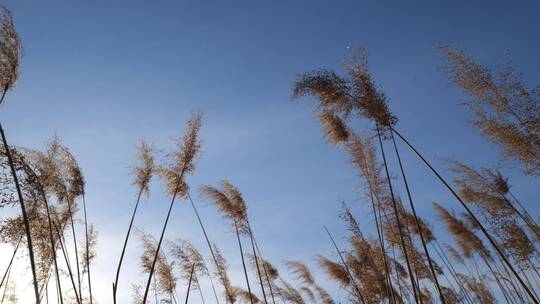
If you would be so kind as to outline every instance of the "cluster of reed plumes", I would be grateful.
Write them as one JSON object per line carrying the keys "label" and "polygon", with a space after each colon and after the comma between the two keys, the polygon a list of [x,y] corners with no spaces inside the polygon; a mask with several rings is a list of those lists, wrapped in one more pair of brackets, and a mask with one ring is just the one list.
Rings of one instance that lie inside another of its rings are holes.
{"label": "cluster of reed plumes", "polygon": [[[344,65],[346,77],[328,69],[302,74],[293,84],[293,98],[311,97],[317,102],[316,116],[323,128],[325,138],[345,151],[361,179],[364,199],[371,212],[375,228],[372,235],[362,231],[353,213],[345,203],[337,213],[348,233],[346,249],[340,247],[329,230],[324,226],[329,241],[324,244],[334,252],[333,256],[316,255],[317,272],[312,271],[304,261],[286,259],[282,264],[287,276],[262,255],[250,221],[247,203],[239,189],[227,179],[216,185],[205,185],[196,190],[198,198],[211,204],[222,215],[242,263],[243,280],[233,283],[225,256],[213,241],[200,215],[187,178],[194,173],[202,148],[202,114],[196,111],[187,122],[184,133],[177,141],[175,150],[161,157],[151,145],[143,141],[139,144],[137,165],[132,169],[136,196],[112,283],[111,302],[116,303],[171,303],[188,302],[194,293],[204,303],[312,303],[333,304],[339,302],[323,287],[332,281],[344,289],[349,303],[446,303],[539,303],[540,277],[537,245],[540,241],[540,229],[534,218],[512,192],[508,181],[499,171],[488,168],[477,168],[452,159],[447,161],[454,180],[450,183],[397,129],[398,117],[390,111],[387,97],[374,82],[364,49],[350,55]],[[0,284],[0,303],[17,303],[16,282],[12,269],[16,261],[30,266],[35,303],[97,303],[92,292],[92,263],[96,257],[97,231],[87,220],[84,177],[74,155],[55,137],[41,150],[10,146],[0,124],[0,208],[20,210],[15,216],[1,218],[0,227],[0,242],[13,247],[13,254],[5,263]],[[444,45],[441,49],[449,59],[444,69],[452,81],[471,98],[463,104],[474,110],[473,124],[491,141],[500,146],[504,158],[521,163],[525,175],[540,175],[540,107],[537,89],[529,90],[510,67],[496,73],[476,63],[472,57]],[[438,202],[433,203],[438,220],[445,228],[445,242],[439,241],[431,224],[417,213],[418,206],[408,182],[398,143],[408,147],[452,195],[462,213],[458,213]],[[0,32],[0,106],[17,81],[22,47],[9,10],[0,6],[2,16]],[[155,176],[162,180],[170,200],[158,238],[134,226],[142,197],[150,195],[150,183]],[[187,239],[165,238],[173,207],[179,199],[189,204],[199,224],[207,249],[197,248]],[[122,276],[122,266],[133,231],[138,234],[141,246],[139,264],[143,278],[131,286]],[[353,120],[367,120],[367,127],[361,130],[352,129]],[[397,195],[396,182],[402,183],[406,193],[405,200]],[[120,299],[118,290],[131,290],[132,299]],[[396,167],[394,173],[388,159],[393,156]],[[211,286],[211,291],[203,292],[203,286]],[[314,277],[321,270],[326,276]]]}
{"label": "cluster of reed plumes", "polygon": [[[353,53],[343,65],[348,76],[343,77],[331,70],[321,70],[301,75],[294,83],[293,95],[295,99],[305,96],[311,97],[317,101],[316,113],[328,142],[344,148],[363,181],[365,198],[370,206],[376,228],[376,237],[364,236],[350,210],[345,205],[341,216],[350,233],[349,239],[350,249],[339,249],[327,229],[339,258],[335,260],[323,256],[319,256],[319,264],[329,277],[349,290],[349,301],[356,303],[493,303],[504,300],[509,303],[539,303],[538,288],[540,279],[537,246],[540,228],[526,209],[511,192],[508,181],[499,171],[486,168],[477,169],[453,159],[448,160],[454,186],[397,130],[397,118],[389,109],[387,97],[375,83],[368,69],[368,63],[364,49]],[[441,45],[448,60],[443,69],[452,81],[471,98],[463,104],[474,110],[472,124],[480,129],[487,139],[501,146],[503,158],[521,162],[524,174],[537,176],[540,169],[540,106],[538,89],[527,89],[516,72],[509,67],[495,73],[475,62],[473,58],[462,51],[456,51],[446,45]],[[416,206],[401,157],[398,140],[407,146],[449,191],[464,212],[458,216],[438,203],[433,203],[436,213],[457,247],[439,242],[429,223],[417,215]],[[354,119],[367,119],[368,127],[358,132],[349,126]],[[397,179],[402,182],[406,193],[406,203],[395,193]],[[399,178],[393,178],[388,160],[393,153]],[[392,153],[388,154],[385,142],[389,142]]]}

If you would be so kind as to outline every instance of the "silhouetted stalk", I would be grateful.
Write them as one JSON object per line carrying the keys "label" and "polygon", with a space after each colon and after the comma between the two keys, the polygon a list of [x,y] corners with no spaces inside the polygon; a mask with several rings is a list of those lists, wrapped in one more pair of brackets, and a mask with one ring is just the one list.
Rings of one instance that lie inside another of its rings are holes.
{"label": "silhouetted stalk", "polygon": [[481,257],[483,261],[486,265],[490,271],[503,295],[504,296],[506,301],[508,302],[512,302],[508,297],[507,292],[505,288],[499,278],[490,264],[486,258],[487,257],[482,256]]}
{"label": "silhouetted stalk", "polygon": [[387,260],[382,231],[382,228],[380,227],[378,215],[375,207],[375,203],[373,197],[373,193],[372,189],[371,184],[368,179],[368,183],[370,188],[370,199],[375,220],[377,231],[378,238],[382,253],[383,257],[383,263],[385,270],[385,279],[387,282],[386,290],[388,299],[390,303],[395,302],[395,300],[393,292],[393,288],[391,280],[389,273],[389,269]]}
{"label": "silhouetted stalk", "polygon": [[[539,277],[540,279],[540,273],[539,273],[537,268],[535,267],[531,267],[535,273],[538,279]],[[538,286],[538,280],[535,280],[536,286],[538,290],[540,290],[540,286]]]}
{"label": "silhouetted stalk", "polygon": [[76,267],[77,273],[77,279],[79,291],[79,295],[81,291],[80,266],[79,267],[78,251],[78,247],[76,237],[75,227],[74,223],[72,205],[71,199],[68,197],[67,199],[68,211],[70,219],[74,244],[75,256]]}
{"label": "silhouetted stalk", "polygon": [[195,265],[196,264],[193,264],[191,270],[189,280],[187,292],[185,302],[185,304],[189,303],[188,302],[191,286],[193,276]]}
{"label": "silhouetted stalk", "polygon": [[[7,157],[11,172],[15,185],[19,201],[21,208],[23,219],[26,235],[27,243],[29,251],[29,255],[33,280],[33,284],[36,302],[37,304],[39,301],[38,283],[37,279],[34,254],[30,229],[30,226],[27,214],[23,196],[20,186],[16,171],[9,146],[1,124],[0,122],[0,132],[2,139],[5,151]],[[5,95],[5,90],[0,100],[0,106]]]}
{"label": "silhouetted stalk", "polygon": [[213,293],[215,297],[216,301],[217,304],[219,304],[219,300],[217,294],[213,281],[212,277],[209,270],[206,266],[205,264],[205,267],[208,272],[208,277],[210,281]]}
{"label": "silhouetted stalk", "polygon": [[114,283],[113,284],[113,303],[116,304],[116,292],[117,292],[119,276],[124,256],[128,241],[134,220],[137,210],[139,205],[140,199],[144,190],[145,189],[141,188],[138,193],[136,202],[128,228],[126,236],[124,242],[119,262],[118,263],[115,279]]}
{"label": "silhouetted stalk", "polygon": [[[82,193],[83,207],[84,218],[85,232],[85,239],[86,253],[85,260],[86,264],[88,281],[89,295],[90,304],[93,304],[92,286],[91,283],[91,274],[89,256],[89,249],[88,230],[87,213],[85,199],[85,195],[86,194]],[[82,293],[81,296],[82,298]]]}
{"label": "silhouetted stalk", "polygon": [[484,285],[485,285],[489,292],[493,295],[495,295],[490,285],[492,284],[488,284],[484,282],[487,280],[485,280],[483,275],[480,272],[479,267],[477,263],[474,255],[470,256],[472,257],[471,259],[475,268],[476,273],[479,281],[480,282]]}
{"label": "silhouetted stalk", "polygon": [[161,246],[167,226],[170,216],[174,203],[176,197],[180,189],[184,174],[185,168],[183,168],[179,176],[177,184],[171,201],[163,228],[161,233],[152,264],[149,275],[143,298],[143,303],[146,303],[150,286],[152,279],[153,274],[155,270],[155,266],[157,261]]}
{"label": "silhouetted stalk", "polygon": [[[530,286],[533,286],[532,282],[530,280],[527,275],[523,270],[524,269],[521,269],[521,273],[527,282]],[[532,289],[532,290],[534,294],[537,298],[538,300],[538,295],[534,289]]]}
{"label": "silhouetted stalk", "polygon": [[[46,286],[45,282],[40,288],[39,291],[39,302],[41,302]],[[48,274],[48,279],[51,276],[50,271],[53,265],[52,261],[49,265],[46,273]],[[61,230],[62,232],[65,228],[67,224],[67,222],[64,222]],[[58,248],[59,243],[55,243],[53,247],[56,248]],[[54,220],[52,223],[52,226],[55,226]]]}
{"label": "silhouetted stalk", "polygon": [[[49,205],[43,191],[43,189],[41,189],[44,201],[46,205],[46,209],[48,221],[49,231],[49,235],[51,244],[51,249],[53,256],[53,260],[55,273],[57,281],[57,287],[60,294],[62,295],[61,285],[59,272],[55,245],[54,240],[52,227],[52,223],[50,215]],[[60,303],[63,303],[63,299],[64,298],[60,297]]]}
{"label": "silhouetted stalk", "polygon": [[396,154],[398,162],[407,194],[409,200],[409,204],[415,221],[416,226],[418,230],[423,248],[427,258],[429,267],[433,278],[442,303],[444,304],[446,303],[434,269],[432,261],[426,243],[421,226],[418,220],[418,218],[410,190],[404,170],[398,148],[397,147],[394,136],[392,131],[390,131],[392,141]]}
{"label": "silhouetted stalk", "polygon": [[[268,275],[268,271],[266,268],[266,263],[263,262],[262,265],[263,271],[268,284],[272,300],[273,304],[275,304],[275,299],[271,281]],[[256,249],[258,253],[260,258],[262,259],[262,255],[261,255],[257,241],[254,239]]]}
{"label": "silhouetted stalk", "polygon": [[[188,197],[192,207],[196,215],[198,221],[202,230],[214,262],[217,268],[218,262],[208,236],[207,233],[197,209],[190,195],[189,191],[188,190],[187,195]],[[228,286],[224,286],[226,292],[227,298],[228,299],[232,298],[230,292],[227,287]],[[212,287],[214,290],[214,294],[216,294],[216,293],[212,282]],[[217,295],[216,296],[216,300],[218,304],[220,304],[218,300]],[[220,278],[222,276],[221,272],[220,274]]]}
{"label": "silhouetted stalk", "polygon": [[418,301],[422,302],[422,298],[417,293],[414,275],[410,263],[405,242],[403,234],[403,231],[400,219],[399,212],[393,191],[390,174],[389,172],[383,145],[380,133],[379,127],[377,125],[377,134],[382,156],[389,188],[391,196],[392,204],[396,219],[396,221],[402,248],[409,275],[410,280],[414,294],[415,302],[418,303]]}
{"label": "silhouetted stalk", "polygon": [[[446,280],[450,287],[452,291],[455,295],[460,295],[461,293],[461,288],[458,293],[458,291],[455,287],[453,282],[452,281],[444,271],[443,270],[442,274]],[[459,285],[458,283],[458,287],[460,287]]]}
{"label": "silhouetted stalk", "polygon": [[520,284],[527,293],[530,298],[534,303],[539,304],[540,303],[536,298],[533,293],[523,280],[516,270],[509,261],[504,255],[499,247],[486,229],[466,204],[446,181],[431,165],[400,133],[393,128],[390,129],[401,138],[406,145],[416,154],[446,187],[460,203],[470,216],[494,248],[508,268],[509,268]]}
{"label": "silhouetted stalk", "polygon": [[248,276],[247,269],[245,263],[244,255],[238,227],[238,224],[236,220],[234,220],[236,234],[238,242],[241,258],[244,273],[248,290],[250,301],[251,304],[254,304],[251,290]]}
{"label": "silhouetted stalk", "polygon": [[[394,270],[396,278],[396,282],[398,285],[399,296],[403,299],[403,289],[397,268],[394,262]],[[385,211],[379,206],[378,210],[379,214],[379,221],[382,222],[382,218],[383,214],[385,218],[388,222],[388,217]],[[392,256],[395,262],[397,259],[394,246],[391,243],[390,248],[391,246]],[[381,234],[383,238],[383,242],[384,240],[384,230],[381,229]],[[392,267],[390,267],[390,270],[392,270]],[[382,223],[381,222],[381,227],[382,227]],[[390,276],[391,278],[391,273]],[[382,215],[381,214],[382,211]]]}
{"label": "silhouetted stalk", "polygon": [[66,250],[62,241],[60,232],[57,225],[54,223],[56,231],[61,250],[62,250],[66,265],[67,265],[68,273],[72,284],[76,299],[78,304],[81,304],[81,301],[79,295],[77,291],[77,287],[74,280],[73,275],[68,257],[66,251]]}
{"label": "silhouetted stalk", "polygon": [[[206,264],[206,263],[203,258],[202,261],[202,262],[208,274],[209,281],[210,281],[214,296],[215,296],[216,302],[218,304],[219,304],[219,302],[217,294],[213,281],[212,276],[210,273],[210,271]],[[202,292],[200,287],[199,285],[199,289],[201,292],[201,299],[202,297]],[[201,300],[203,300],[203,304],[204,304],[204,299]]]}
{"label": "silhouetted stalk", "polygon": [[[154,286],[153,285],[154,292],[155,304],[158,304],[158,299],[157,284],[156,280],[154,278],[153,282]],[[145,302],[142,303],[145,304]]]}
{"label": "silhouetted stalk", "polygon": [[366,304],[366,303],[358,285],[357,285],[356,281],[353,276],[338,247],[329,231],[326,226],[323,226],[325,230],[330,238],[339,256],[354,287],[362,303]]}
{"label": "silhouetted stalk", "polygon": [[2,298],[0,302],[0,304],[3,304],[6,293],[8,288],[11,271],[12,268],[10,267],[7,272],[6,285],[3,292]]}
{"label": "silhouetted stalk", "polygon": [[[48,222],[49,237],[50,241],[51,251],[53,258],[53,262],[55,270],[55,273],[57,281],[57,287],[60,294],[62,295],[60,279],[57,260],[56,249],[53,230],[49,204],[43,186],[34,170],[26,164],[24,164],[27,173],[32,175],[39,190],[39,192],[44,203],[45,204]],[[61,304],[63,304],[63,299],[61,296],[59,299]]]}
{"label": "silhouetted stalk", "polygon": [[[203,304],[205,304],[205,302],[202,290],[200,286],[198,287],[202,303]],[[176,303],[176,300],[175,301]]]}
{"label": "silhouetted stalk", "polygon": [[[45,297],[47,304],[48,302],[48,298],[47,300],[48,294],[48,288],[52,274],[50,272],[49,274],[50,267],[47,272],[47,278],[45,281],[43,286],[40,290],[40,298],[39,302],[41,303],[42,302],[44,297]],[[59,285],[55,285],[57,294],[59,293],[58,286]],[[56,298],[59,299],[59,297]]]}
{"label": "silhouetted stalk", "polygon": [[15,257],[18,250],[21,242],[22,242],[23,235],[21,235],[19,239],[12,255],[12,256],[0,283],[0,288],[2,287],[7,276],[9,271],[10,270]]}
{"label": "silhouetted stalk", "polygon": [[118,288],[118,279],[120,275],[120,270],[122,267],[122,261],[124,260],[124,256],[131,231],[131,227],[133,226],[133,220],[135,219],[135,215],[137,212],[138,207],[139,209],[139,204],[144,189],[140,188],[138,196],[137,194],[137,202],[135,203],[135,207],[133,210],[133,214],[131,215],[131,219],[129,222],[128,230],[126,234],[126,237],[124,241],[124,245],[122,248],[122,252],[120,255],[120,261],[118,261],[118,265],[116,269],[116,277],[114,278],[113,289],[113,303],[116,304],[116,292]]}
{"label": "silhouetted stalk", "polygon": [[448,258],[444,253],[437,240],[435,240],[435,244],[440,248],[441,252],[440,253],[436,246],[432,244],[432,246],[435,250],[440,259],[449,271],[453,279],[455,280],[463,294],[463,296],[467,299],[470,304],[474,303],[474,302],[470,297],[468,291],[467,293],[467,289],[461,281],[451,262]]}
{"label": "silhouetted stalk", "polygon": [[265,289],[264,288],[263,281],[259,265],[259,263],[257,255],[255,248],[254,239],[251,227],[249,221],[247,221],[248,230],[252,248],[253,256],[254,254],[256,268],[259,279],[260,284],[265,304],[267,304],[268,303],[266,297]]}
{"label": "silhouetted stalk", "polygon": [[[501,262],[502,269],[503,269],[506,276],[506,279],[512,288],[516,296],[520,301],[522,303],[527,303],[524,298],[527,298],[527,296],[523,294],[523,293],[522,289],[518,288],[518,286],[516,286],[516,282],[514,281],[514,277],[507,268],[505,264]],[[497,271],[501,272],[499,268],[498,267],[497,263],[494,263],[494,266],[499,270]]]}

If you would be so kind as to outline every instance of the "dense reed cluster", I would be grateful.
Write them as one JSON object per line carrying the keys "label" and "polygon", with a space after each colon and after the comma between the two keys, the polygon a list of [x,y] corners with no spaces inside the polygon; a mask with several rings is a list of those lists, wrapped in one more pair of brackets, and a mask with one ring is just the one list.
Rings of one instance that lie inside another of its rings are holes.
{"label": "dense reed cluster", "polygon": [[[367,304],[436,303],[540,303],[539,243],[540,229],[534,218],[512,192],[509,181],[498,169],[478,168],[453,159],[447,161],[452,182],[445,178],[398,129],[398,117],[390,111],[389,100],[370,72],[365,49],[351,53],[344,63],[344,77],[332,70],[324,69],[300,75],[292,85],[293,100],[309,97],[316,103],[315,115],[328,142],[344,150],[360,179],[363,203],[370,211],[374,231],[363,231],[355,215],[344,202],[336,214],[347,234],[345,246],[321,223],[321,237],[329,237],[322,244],[334,253],[314,256],[315,272],[305,261],[285,259],[278,268],[262,255],[248,210],[248,202],[235,184],[224,179],[217,185],[202,185],[195,197],[210,204],[223,218],[225,230],[231,233],[230,245],[238,246],[237,256],[242,264],[242,279],[232,277],[230,267],[222,251],[212,239],[198,208],[188,177],[196,173],[197,163],[203,149],[201,135],[203,115],[197,111],[187,120],[184,132],[176,141],[175,149],[163,155],[146,141],[141,141],[133,170],[134,204],[116,265],[111,294],[112,303],[188,303],[195,295],[203,303],[249,303],[336,304],[345,294],[346,302]],[[54,137],[40,150],[9,145],[1,124],[2,145],[0,149],[0,210],[13,209],[13,216],[3,216],[0,222],[0,242],[13,248],[12,256],[1,261],[0,303],[18,303],[17,284],[28,284],[14,278],[13,263],[28,265],[35,303],[96,303],[91,284],[104,284],[92,280],[92,267],[97,255],[98,232],[88,219],[85,195],[85,178],[76,158],[58,137]],[[528,89],[514,69],[507,67],[495,73],[477,63],[472,56],[443,44],[441,49],[448,59],[444,69],[452,82],[471,98],[463,104],[474,112],[472,123],[488,139],[501,147],[504,159],[520,162],[526,175],[538,176],[540,172],[540,106],[538,89]],[[445,203],[433,202],[437,228],[417,213],[417,208],[428,204],[416,200],[416,189],[411,189],[401,155],[404,144],[451,194]],[[2,5],[0,35],[0,106],[18,79],[22,47],[10,11]],[[144,231],[144,223],[137,223],[137,214],[142,198],[151,195],[151,185],[155,175],[161,181],[170,200],[159,237]],[[174,239],[165,237],[173,209],[178,200],[190,204],[202,234]],[[139,256],[140,280],[128,281],[121,273],[125,255]],[[138,235],[139,252],[127,252],[133,231]],[[204,240],[205,248],[197,248],[187,237]],[[132,299],[120,298],[119,290],[131,290]],[[328,288],[333,283],[344,293],[332,294]],[[398,196],[398,183],[405,189],[405,197]],[[365,122],[365,127],[356,131],[357,122]]]}

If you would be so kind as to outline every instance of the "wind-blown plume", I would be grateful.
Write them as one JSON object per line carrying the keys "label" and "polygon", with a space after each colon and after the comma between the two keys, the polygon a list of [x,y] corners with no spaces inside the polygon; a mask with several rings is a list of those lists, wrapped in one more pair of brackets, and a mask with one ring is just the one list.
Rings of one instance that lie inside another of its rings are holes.
{"label": "wind-blown plume", "polygon": [[187,183],[185,181],[185,176],[194,172],[195,168],[194,160],[199,157],[201,150],[201,141],[199,137],[200,129],[202,125],[202,113],[197,112],[188,120],[185,133],[182,138],[178,139],[176,143],[177,145],[175,152],[168,154],[169,162],[168,166],[162,166],[158,167],[158,172],[160,176],[165,182],[168,194],[174,197],[175,193],[181,197],[186,197],[188,189]]}
{"label": "wind-blown plume", "polygon": [[463,51],[458,51],[445,44],[440,47],[448,60],[444,70],[452,82],[466,93],[471,99],[462,103],[472,110],[475,116],[472,120],[472,124],[481,130],[484,136],[501,147],[505,158],[520,161],[524,166],[523,173],[536,176],[540,174],[540,92],[538,88],[529,89],[524,83],[520,74],[508,65],[494,74],[487,68],[477,63],[474,58]]}
{"label": "wind-blown plume", "polygon": [[[4,95],[9,90],[13,88],[19,76],[19,69],[22,52],[22,46],[20,38],[16,30],[10,10],[1,4],[0,9],[1,18],[0,31],[0,92]],[[0,105],[2,104],[3,96],[0,100]]]}
{"label": "wind-blown plume", "polygon": [[481,239],[476,236],[473,232],[468,229],[464,222],[458,219],[440,205],[436,203],[433,203],[439,217],[446,225],[448,230],[451,234],[465,257],[470,257],[475,251],[482,255],[486,257],[490,257],[489,251],[485,247]]}

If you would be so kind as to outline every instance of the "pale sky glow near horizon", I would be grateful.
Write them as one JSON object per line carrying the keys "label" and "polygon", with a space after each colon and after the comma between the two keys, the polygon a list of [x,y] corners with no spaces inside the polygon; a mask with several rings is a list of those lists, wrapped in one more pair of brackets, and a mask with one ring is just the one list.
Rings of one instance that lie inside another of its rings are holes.
{"label": "pale sky glow near horizon", "polygon": [[[347,232],[338,216],[341,200],[351,208],[365,234],[375,235],[374,223],[357,174],[344,150],[326,143],[314,113],[314,103],[308,97],[294,103],[291,98],[291,84],[299,74],[322,68],[342,70],[341,63],[351,47],[365,47],[373,76],[389,98],[392,111],[399,117],[398,128],[449,178],[445,157],[480,166],[498,167],[509,178],[514,192],[537,218],[538,214],[538,179],[521,175],[519,164],[502,162],[498,147],[481,137],[479,131],[467,124],[472,114],[458,103],[465,98],[439,70],[445,59],[437,46],[445,42],[458,49],[464,48],[480,62],[493,68],[510,60],[532,88],[540,78],[540,3],[532,1],[282,1],[259,2],[247,1],[9,1],[1,2],[11,10],[24,47],[20,79],[0,109],[0,120],[11,145],[40,149],[56,133],[81,164],[87,183],[88,217],[99,233],[97,257],[92,269],[94,295],[99,303],[112,303],[112,281],[137,193],[130,171],[136,160],[136,145],[143,138],[165,154],[175,148],[173,139],[183,134],[185,122],[195,110],[204,112],[202,132],[203,152],[194,174],[187,179],[211,238],[221,248],[229,264],[233,286],[245,286],[235,235],[213,206],[200,200],[198,190],[201,185],[215,185],[227,178],[242,191],[263,256],[279,268],[284,277],[295,283],[283,266],[283,260],[303,260],[311,266],[316,280],[344,304],[348,293],[329,280],[316,266],[316,253],[338,259],[322,226],[326,225],[345,249]],[[436,236],[445,243],[451,240],[437,221],[431,204],[436,201],[460,214],[463,210],[404,145],[400,149],[419,214],[432,223]],[[157,177],[152,183],[150,196],[142,201],[134,226],[158,237],[170,201]],[[172,240],[180,238],[192,241],[208,259],[209,253],[189,203],[177,200],[165,238]],[[147,282],[138,264],[141,250],[138,236],[132,234],[120,280],[119,303],[131,303],[131,284]],[[13,275],[19,291],[20,303],[32,303],[33,298],[27,258],[19,255]],[[13,248],[4,245],[0,247],[0,269],[3,273]],[[187,282],[180,281],[177,288],[178,300],[183,302]],[[202,283],[206,303],[214,303],[210,287]],[[0,209],[0,218],[19,212],[19,208]],[[355,120],[352,126],[359,130],[370,127],[365,120]],[[252,289],[259,294],[253,270],[250,274]],[[406,195],[399,179],[395,181],[398,195]],[[189,303],[202,303],[195,293]],[[392,175],[398,176],[397,168],[392,165]],[[392,154],[389,163],[397,162]]]}

